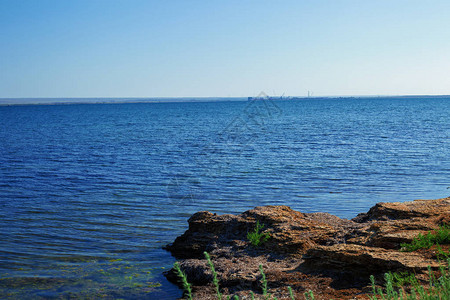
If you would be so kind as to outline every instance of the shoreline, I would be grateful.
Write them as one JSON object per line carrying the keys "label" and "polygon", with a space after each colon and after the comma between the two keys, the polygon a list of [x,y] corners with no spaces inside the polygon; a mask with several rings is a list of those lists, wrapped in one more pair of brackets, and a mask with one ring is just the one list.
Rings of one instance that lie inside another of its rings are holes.
{"label": "shoreline", "polygon": [[[209,253],[215,266],[224,296],[232,296],[237,295],[241,298],[249,297],[251,291],[261,297],[259,282],[261,278],[258,272],[258,265],[262,265],[267,276],[269,292],[279,299],[288,296],[287,287],[291,287],[298,296],[309,290],[313,291],[317,299],[365,299],[371,291],[369,284],[369,276],[373,275],[381,281],[385,272],[411,272],[424,280],[429,265],[435,271],[443,264],[436,260],[436,250],[413,252],[400,252],[400,244],[411,241],[419,234],[423,234],[436,229],[443,224],[450,224],[450,197],[433,200],[417,200],[409,202],[378,203],[366,213],[362,213],[350,220],[342,219],[327,213],[303,213],[293,210],[286,206],[267,206],[257,207],[238,215],[219,215],[204,211],[195,213],[188,221],[189,229],[172,243],[164,247],[178,260],[182,269],[193,286],[194,298],[215,299],[215,295],[210,272],[203,255],[204,250]],[[257,221],[264,225],[262,232],[269,234],[270,238],[259,247],[252,246],[247,237],[247,232],[253,231]],[[178,279],[173,269],[164,274],[171,282],[178,283]]]}

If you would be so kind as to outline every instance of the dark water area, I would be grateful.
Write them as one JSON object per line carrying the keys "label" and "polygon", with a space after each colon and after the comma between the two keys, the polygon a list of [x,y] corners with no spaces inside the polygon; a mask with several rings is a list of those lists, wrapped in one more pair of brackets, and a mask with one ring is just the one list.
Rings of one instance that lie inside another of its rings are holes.
{"label": "dark water area", "polygon": [[239,213],[259,205],[286,205],[303,212],[328,212],[344,218],[351,218],[380,202],[449,197],[450,145],[450,98],[418,97],[409,99],[388,98],[316,99],[276,101],[227,101],[188,103],[151,103],[0,106],[0,228],[2,235],[0,246],[0,298],[42,298],[97,297],[171,299],[181,296],[180,290],[166,281],[162,273],[170,268],[175,259],[161,248],[187,229],[187,219],[196,211],[207,210],[218,213]]}

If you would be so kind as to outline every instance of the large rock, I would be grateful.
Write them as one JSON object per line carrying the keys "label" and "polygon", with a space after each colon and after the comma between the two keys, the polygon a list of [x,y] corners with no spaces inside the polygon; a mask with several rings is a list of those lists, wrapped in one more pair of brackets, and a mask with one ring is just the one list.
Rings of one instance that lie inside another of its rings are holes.
{"label": "large rock", "polygon": [[364,213],[353,219],[358,222],[366,222],[369,220],[396,220],[416,218],[422,218],[429,219],[434,217],[439,220],[445,218],[448,222],[450,202],[450,198],[443,198],[445,199],[429,200],[418,200],[407,202],[379,203],[370,209],[368,213]]}
{"label": "large rock", "polygon": [[[271,206],[257,207],[238,215],[218,215],[208,212],[195,213],[188,221],[189,229],[172,243],[166,247],[175,257],[183,259],[180,263],[188,278],[194,285],[194,291],[197,297],[203,299],[214,298],[214,291],[211,274],[202,255],[204,251],[209,252],[216,267],[221,287],[226,295],[248,296],[250,291],[261,294],[259,265],[263,266],[269,282],[269,291],[280,300],[287,296],[287,286],[291,286],[298,295],[309,289],[314,291],[317,299],[349,299],[362,292],[367,285],[369,274],[380,275],[389,271],[409,271],[418,274],[423,273],[429,266],[436,270],[439,266],[438,261],[418,253],[400,252],[400,243],[409,242],[417,235],[438,228],[440,224],[450,224],[450,198],[434,200],[419,200],[403,203],[380,203],[352,220],[345,220],[326,213],[318,213],[308,214],[295,211],[286,206]],[[263,231],[269,233],[271,238],[260,247],[253,247],[247,239],[247,233],[254,228],[257,221],[265,226]],[[171,281],[177,282],[175,274],[171,271],[166,274]]]}
{"label": "large rock", "polygon": [[407,253],[375,247],[370,247],[351,244],[341,244],[330,246],[318,246],[309,250],[306,255],[308,256],[307,263],[317,269],[333,269],[367,275],[374,274],[381,274],[391,270],[398,270],[407,271],[413,273],[418,273],[426,271],[428,266],[438,270],[440,264],[435,260],[425,258],[418,254],[414,253]]}
{"label": "large rock", "polygon": [[330,245],[344,242],[347,235],[364,226],[348,220],[344,220],[330,214],[322,213],[305,214],[293,210],[287,206],[266,206],[254,208],[239,215],[217,215],[206,211],[196,213],[188,220],[189,228],[183,235],[177,238],[173,243],[165,246],[176,258],[198,258],[203,257],[203,251],[211,251],[218,247],[233,246],[244,243],[248,247],[247,233],[253,229],[257,221],[264,225],[263,231],[268,232],[271,236],[270,240],[262,246],[273,252],[281,254],[299,255],[304,254],[307,250],[316,245]]}
{"label": "large rock", "polygon": [[357,244],[366,245],[391,249],[399,249],[400,243],[410,242],[419,234],[423,234],[438,228],[442,224],[450,224],[450,198],[433,200],[418,200],[402,203],[397,202],[393,203],[378,203],[366,213],[360,214],[352,220],[364,225],[360,235],[352,237],[348,242]]}

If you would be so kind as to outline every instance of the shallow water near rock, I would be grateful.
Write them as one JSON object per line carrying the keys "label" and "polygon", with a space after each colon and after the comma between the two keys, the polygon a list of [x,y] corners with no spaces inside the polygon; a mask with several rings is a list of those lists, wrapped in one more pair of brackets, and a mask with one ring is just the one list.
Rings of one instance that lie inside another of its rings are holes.
{"label": "shallow water near rock", "polygon": [[0,107],[0,227],[3,236],[0,245],[0,297],[23,298],[75,297],[88,295],[122,298],[173,298],[182,295],[178,288],[166,281],[162,273],[173,265],[174,259],[161,248],[187,229],[187,219],[197,211],[207,210],[218,213],[239,213],[259,205],[286,205],[303,212],[328,212],[344,218],[351,218],[367,210],[377,202],[406,201],[416,199],[433,199],[449,196],[450,98],[436,98],[381,98],[315,99],[284,101],[231,101],[196,103],[158,103],[27,106]]}

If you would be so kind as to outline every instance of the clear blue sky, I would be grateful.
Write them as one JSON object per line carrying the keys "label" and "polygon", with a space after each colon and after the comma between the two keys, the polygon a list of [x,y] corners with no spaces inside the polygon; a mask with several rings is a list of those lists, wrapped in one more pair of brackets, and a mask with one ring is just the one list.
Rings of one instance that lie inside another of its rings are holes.
{"label": "clear blue sky", "polygon": [[353,1],[244,1],[211,1],[67,0],[0,0],[0,97],[118,97],[253,96],[264,90],[269,94],[306,95],[309,89],[316,95],[390,95],[413,94],[450,94],[450,1],[372,1],[357,0]]}

